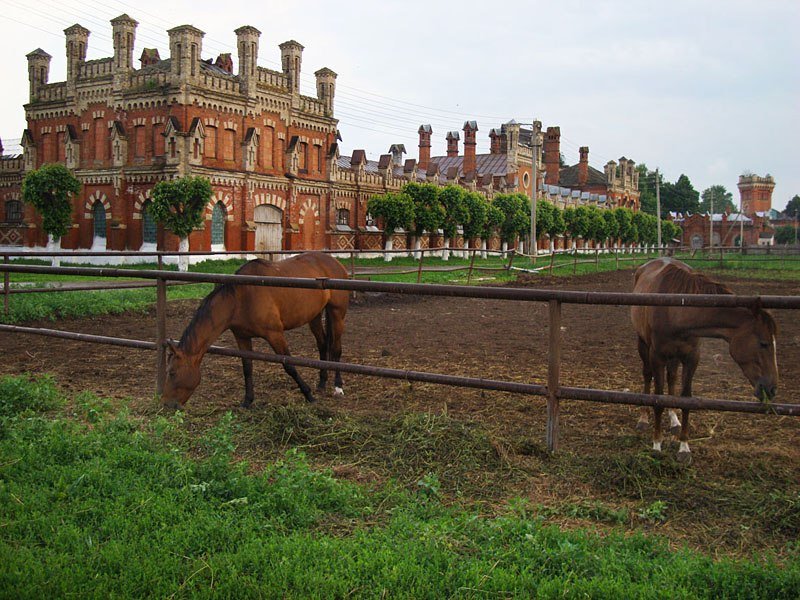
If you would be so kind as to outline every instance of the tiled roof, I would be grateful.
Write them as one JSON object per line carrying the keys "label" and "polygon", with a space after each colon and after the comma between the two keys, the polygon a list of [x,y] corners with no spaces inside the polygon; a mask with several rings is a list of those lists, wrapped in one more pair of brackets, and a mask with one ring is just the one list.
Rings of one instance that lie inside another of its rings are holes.
{"label": "tiled roof", "polygon": [[[503,154],[476,154],[476,172],[480,175],[490,174],[494,176],[506,176],[508,172],[507,156]],[[464,177],[463,164],[464,156],[449,157],[445,156],[435,156],[430,159],[431,163],[437,164],[440,172],[447,173],[451,167],[457,167],[457,171],[458,177]]]}
{"label": "tiled roof", "polygon": [[[560,169],[559,180],[559,184],[563,186],[580,186],[578,176],[579,165],[577,164]],[[605,174],[589,165],[587,181],[584,185],[600,185],[607,186],[608,182]]]}

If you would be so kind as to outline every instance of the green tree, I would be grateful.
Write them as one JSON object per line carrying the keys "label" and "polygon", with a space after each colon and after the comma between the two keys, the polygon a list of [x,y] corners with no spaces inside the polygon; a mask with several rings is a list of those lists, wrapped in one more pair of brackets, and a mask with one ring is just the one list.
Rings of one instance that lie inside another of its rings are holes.
{"label": "green tree", "polygon": [[402,191],[410,197],[414,206],[414,217],[413,230],[415,238],[415,250],[420,248],[420,238],[425,231],[434,232],[443,226],[445,218],[445,209],[439,198],[439,189],[436,185],[428,183],[423,184],[409,183],[404,186]]}
{"label": "green tree", "polygon": [[689,212],[693,213],[698,212],[699,204],[699,194],[693,187],[688,177],[683,173],[675,183],[665,182],[661,187],[660,195],[661,201],[662,215],[669,211],[685,213]]}
{"label": "green tree", "polygon": [[[195,177],[187,176],[176,179],[163,181],[156,184],[152,191],[152,201],[148,206],[148,210],[155,220],[180,238],[179,250],[184,252],[189,250],[188,237],[193,230],[202,226],[205,207],[211,198],[212,192],[210,181],[206,178],[199,176]],[[180,256],[179,261],[179,270],[184,271],[188,270],[188,256]]]}
{"label": "green tree", "polygon": [[588,232],[587,234],[589,239],[598,244],[604,241],[608,236],[606,224],[606,221],[601,210],[595,206],[588,206],[589,224]]}
{"label": "green tree", "polygon": [[614,245],[619,237],[620,226],[613,210],[603,210],[603,218],[606,222],[605,226],[607,235],[607,239],[610,247]]}
{"label": "green tree", "polygon": [[618,224],[618,236],[622,244],[630,244],[636,241],[636,230],[633,221],[633,213],[630,209],[623,207],[613,208],[613,212]]}
{"label": "green tree", "polygon": [[[453,185],[449,185],[439,190],[438,197],[440,202],[444,209],[445,213],[444,219],[441,226],[445,237],[445,249],[442,255],[443,260],[447,260],[449,256],[449,251],[447,249],[451,244],[457,233],[458,226],[463,226],[470,216],[465,201],[466,192],[463,188]],[[465,242],[469,239],[465,236]]]}
{"label": "green tree", "polygon": [[656,171],[650,171],[645,163],[640,163],[635,167],[639,174],[638,184],[638,188],[640,195],[640,210],[649,214],[655,215],[657,211],[656,186]]}
{"label": "green tree", "polygon": [[513,244],[518,236],[523,236],[530,231],[530,202],[526,195],[519,193],[509,193],[496,195],[492,202],[502,213],[504,218],[500,228],[500,236],[503,242],[509,245]]}
{"label": "green tree", "polygon": [[41,167],[26,174],[22,182],[21,192],[23,201],[32,205],[42,217],[42,229],[56,242],[66,234],[72,223],[72,207],[71,196],[80,192],[81,185],[77,178],[63,165],[57,164],[46,164]]}
{"label": "green tree", "polygon": [[480,236],[482,233],[488,218],[489,203],[484,196],[476,192],[469,191],[464,194],[464,205],[466,209],[467,217],[463,224],[464,236],[465,240],[471,240]]}
{"label": "green tree", "polygon": [[800,219],[800,195],[795,195],[787,204],[785,211],[784,211],[786,215],[793,219]]}
{"label": "green tree", "polygon": [[776,244],[785,245],[794,244],[798,238],[797,237],[797,233],[795,227],[790,225],[784,225],[775,229],[775,240]]}
{"label": "green tree", "polygon": [[701,195],[701,200],[699,204],[698,212],[711,212],[711,203],[713,198],[713,209],[715,213],[732,212],[737,212],[738,210],[733,201],[733,195],[722,185],[717,184],[711,186],[703,191]]}
{"label": "green tree", "polygon": [[[411,198],[405,193],[388,192],[382,195],[372,197],[368,203],[368,212],[374,217],[382,220],[386,237],[385,250],[392,250],[393,244],[392,233],[398,229],[410,229],[414,219],[414,204]],[[388,251],[384,256],[385,261],[391,261],[392,256]]]}
{"label": "green tree", "polygon": [[500,231],[500,228],[505,219],[505,215],[501,209],[492,202],[487,202],[486,220],[481,234],[482,240],[482,247],[485,247],[489,239],[494,235]]}
{"label": "green tree", "polygon": [[537,216],[537,237],[541,238],[545,234],[550,236],[551,241],[554,243],[556,236],[561,235],[565,232],[565,224],[561,210],[553,204],[547,200],[539,199],[537,202],[536,212]]}

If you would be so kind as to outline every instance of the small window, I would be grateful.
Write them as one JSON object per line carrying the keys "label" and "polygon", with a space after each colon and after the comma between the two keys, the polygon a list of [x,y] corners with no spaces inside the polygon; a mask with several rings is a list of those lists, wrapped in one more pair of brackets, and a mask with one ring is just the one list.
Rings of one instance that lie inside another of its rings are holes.
{"label": "small window", "polygon": [[347,209],[337,209],[337,225],[341,225],[348,226],[350,218],[350,211]]}
{"label": "small window", "polygon": [[370,213],[367,213],[365,217],[365,224],[367,227],[371,227],[375,226],[375,221],[373,217]]}
{"label": "small window", "polygon": [[5,204],[5,221],[8,223],[18,223],[22,221],[22,205],[21,201],[13,200],[8,200]]}

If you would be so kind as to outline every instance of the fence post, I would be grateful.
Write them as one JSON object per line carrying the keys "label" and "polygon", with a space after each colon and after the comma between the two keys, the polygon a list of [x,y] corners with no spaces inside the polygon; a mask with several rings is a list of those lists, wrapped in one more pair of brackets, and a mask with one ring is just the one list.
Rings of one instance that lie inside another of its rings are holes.
{"label": "fence post", "polygon": [[[8,316],[9,310],[9,305],[10,283],[10,275],[8,271],[4,271],[4,284],[3,288],[4,298],[4,314]],[[9,262],[9,255],[6,254],[3,261],[6,266]]]}
{"label": "fence post", "polygon": [[355,274],[354,251],[350,251],[350,277],[351,279],[355,279]]}
{"label": "fence post", "polygon": [[573,271],[573,275],[575,275],[577,270],[578,254],[578,252],[577,245],[574,249],[574,256]]}
{"label": "fence post", "polygon": [[556,254],[555,248],[552,249],[549,270],[551,276],[552,276],[554,267],[555,254]]}
{"label": "fence post", "polygon": [[595,262],[596,272],[599,272],[599,248],[595,248]]}
{"label": "fence post", "polygon": [[619,269],[619,248],[615,246],[614,250],[615,260],[615,270],[618,271]]}
{"label": "fence post", "polygon": [[550,300],[549,305],[549,357],[547,390],[548,394],[547,401],[546,443],[548,452],[552,453],[558,451],[559,423],[559,412],[560,408],[558,396],[560,376],[561,339],[560,331],[561,327],[561,303],[557,300]]}
{"label": "fence post", "polygon": [[[160,276],[157,280],[157,297],[156,306],[157,332],[156,347],[157,353],[157,371],[156,394],[160,396],[163,392],[166,375],[166,351],[165,347],[166,337],[166,280]],[[160,272],[163,268],[163,258],[160,253],[158,256],[158,269]]]}
{"label": "fence post", "polygon": [[470,283],[474,265],[476,249],[471,247],[470,251],[471,253],[469,269],[468,274],[467,285],[471,284]]}
{"label": "fence post", "polygon": [[723,261],[723,248],[721,244],[720,246],[719,253],[719,257],[720,269],[722,269],[724,268]]}
{"label": "fence post", "polygon": [[425,249],[421,248],[420,249],[420,255],[418,268],[417,279],[417,280],[418,285],[421,281],[421,275],[423,264]]}
{"label": "fence post", "polygon": [[505,268],[509,271],[511,270],[515,256],[516,256],[516,249],[514,249],[510,251],[509,258],[509,262],[507,267]]}

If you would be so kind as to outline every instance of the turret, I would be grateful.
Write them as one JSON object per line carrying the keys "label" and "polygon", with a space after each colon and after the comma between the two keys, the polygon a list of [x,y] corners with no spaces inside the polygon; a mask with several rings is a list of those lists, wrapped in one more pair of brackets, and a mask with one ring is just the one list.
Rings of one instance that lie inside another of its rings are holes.
{"label": "turret", "polygon": [[78,76],[79,68],[86,58],[90,31],[79,24],[76,24],[64,30],[66,38],[67,78],[68,85],[74,83]]}
{"label": "turret", "polygon": [[135,33],[138,22],[133,19],[126,14],[123,14],[116,18],[111,20],[114,52],[114,86],[116,89],[128,86],[130,74],[133,70],[133,50],[135,38]]}
{"label": "turret", "polygon": [[38,48],[27,55],[29,80],[29,97],[31,102],[37,98],[39,87],[48,83],[50,62],[52,57],[46,52],[40,48]]}
{"label": "turret", "polygon": [[239,68],[238,73],[241,88],[241,92],[254,99],[256,92],[258,48],[261,32],[254,27],[247,25],[234,30],[237,37],[238,61]]}
{"label": "turret", "polygon": [[477,121],[465,121],[462,129],[464,133],[464,151],[463,172],[466,178],[475,172],[476,168],[476,135],[478,130]]}
{"label": "turret", "polygon": [[451,131],[446,134],[447,150],[447,157],[457,157],[459,153],[459,145],[460,135],[458,131]]}
{"label": "turret", "polygon": [[192,82],[199,76],[200,58],[202,50],[202,41],[204,32],[190,25],[182,25],[168,30],[170,46],[171,68],[172,75],[184,81]]}
{"label": "turret", "polygon": [[299,89],[303,46],[294,40],[290,40],[279,45],[281,52],[283,73],[288,77],[289,91],[295,94],[299,93]]}
{"label": "turret", "polygon": [[317,93],[317,99],[324,103],[327,112],[327,116],[333,116],[333,106],[337,74],[328,68],[323,68],[315,72]]}
{"label": "turret", "polygon": [[428,123],[427,125],[421,125],[418,130],[419,138],[419,158],[418,163],[419,169],[423,171],[427,169],[430,161],[431,147],[431,143],[432,127]]}

